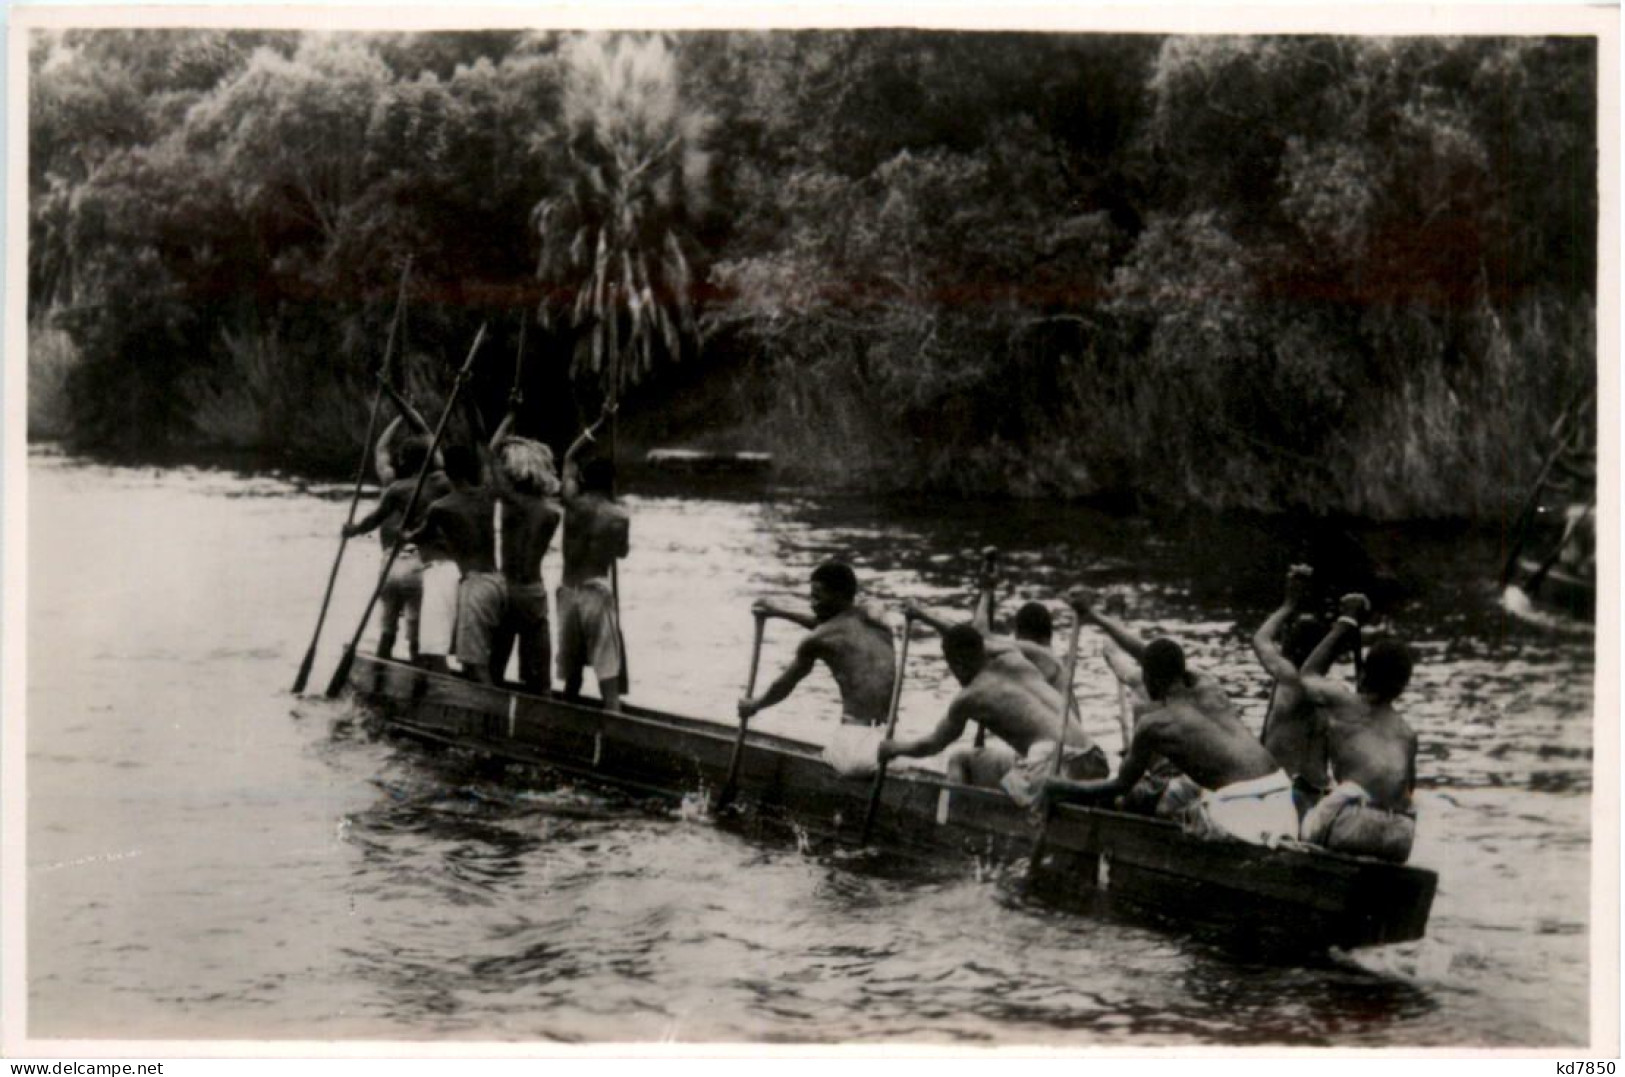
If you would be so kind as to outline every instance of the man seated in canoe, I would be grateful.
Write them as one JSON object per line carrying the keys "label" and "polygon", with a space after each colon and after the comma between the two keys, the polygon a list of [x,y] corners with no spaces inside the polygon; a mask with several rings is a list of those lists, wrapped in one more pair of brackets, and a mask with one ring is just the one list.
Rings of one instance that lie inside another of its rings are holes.
{"label": "man seated in canoe", "polygon": [[458,443],[445,449],[445,473],[452,491],[431,504],[422,526],[406,535],[408,541],[439,543],[456,563],[460,575],[454,647],[464,675],[480,683],[492,683],[492,641],[504,614],[506,582],[496,566],[494,516],[495,495],[490,487],[482,484],[480,457],[473,448]]}
{"label": "man seated in canoe", "polygon": [[1151,706],[1138,717],[1130,749],[1115,778],[1082,782],[1058,778],[1046,783],[1046,793],[1062,799],[1100,803],[1130,792],[1160,754],[1185,774],[1179,781],[1199,785],[1201,792],[1180,818],[1187,830],[1204,836],[1235,838],[1261,845],[1297,837],[1298,822],[1291,795],[1291,779],[1241,721],[1222,687],[1208,674],[1187,670],[1183,650],[1172,639],[1158,638],[1148,643],[1113,618],[1094,608],[1092,596],[1083,588],[1073,588],[1067,598],[1079,617],[1093,622],[1139,663],[1142,682]]}
{"label": "man seated in canoe", "polygon": [[1030,803],[1044,777],[1053,771],[1056,746],[1064,743],[1060,772],[1074,778],[1102,777],[1110,771],[1104,754],[1076,722],[1063,724],[1062,696],[1017,648],[991,649],[981,632],[970,623],[951,626],[943,635],[943,655],[962,688],[937,726],[930,733],[918,738],[883,740],[878,753],[881,762],[901,756],[926,757],[938,754],[960,738],[969,722],[977,722],[1010,747],[991,745],[954,754],[948,761],[947,774],[950,781],[983,786],[1002,786],[1017,802]]}
{"label": "man seated in canoe", "polygon": [[810,630],[800,643],[789,667],[756,698],[743,698],[737,705],[741,721],[785,700],[820,661],[832,673],[840,693],[842,726],[874,727],[886,724],[896,670],[892,632],[881,614],[857,600],[858,582],[852,567],[841,561],[828,560],[815,567],[810,578],[810,615],[763,600],[754,604],[753,611],[765,619],[778,617]]}
{"label": "man seated in canoe", "polygon": [[[1254,635],[1252,642],[1254,654],[1275,683],[1260,740],[1293,780],[1295,806],[1300,819],[1331,789],[1327,769],[1324,723],[1318,707],[1304,694],[1296,675],[1323,675],[1343,642],[1341,633],[1327,633],[1319,619],[1301,612],[1308,597],[1312,568],[1296,564],[1289,569],[1284,600]],[[1358,615],[1365,599],[1353,595],[1344,615]],[[1290,624],[1284,642],[1277,642],[1283,627]]]}
{"label": "man seated in canoe", "polygon": [[[394,547],[402,532],[421,526],[431,503],[450,491],[450,486],[442,472],[435,470],[424,481],[421,491],[417,491],[419,473],[428,457],[428,440],[409,438],[394,449],[394,464],[401,474],[386,486],[376,507],[368,515],[341,529],[345,537],[356,537],[378,528],[385,558]],[[423,591],[424,561],[417,546],[406,544],[397,553],[380,593],[381,623],[377,654],[391,659],[398,634],[398,626],[404,623],[410,660],[419,658],[419,616]],[[404,516],[416,490],[418,495],[410,521]]]}
{"label": "man seated in canoe", "polygon": [[[1415,834],[1414,790],[1416,771],[1417,737],[1393,705],[1410,680],[1414,659],[1402,643],[1384,640],[1369,649],[1357,686],[1353,689],[1335,680],[1305,673],[1288,677],[1312,704],[1322,707],[1326,720],[1327,756],[1337,785],[1302,819],[1302,839],[1342,852],[1402,862],[1410,856]],[[1332,636],[1345,636],[1359,627],[1355,617],[1346,613],[1333,625]]]}
{"label": "man seated in canoe", "polygon": [[578,699],[587,666],[593,669],[605,710],[620,711],[626,667],[613,582],[614,564],[629,553],[629,513],[614,497],[615,470],[613,461],[599,456],[578,467],[577,456],[616,409],[608,404],[601,415],[565,452],[562,494],[564,513],[563,561],[561,585],[556,596],[560,631],[557,661],[566,699]]}
{"label": "man seated in canoe", "polygon": [[[983,551],[983,567],[978,578],[978,595],[970,624],[982,634],[989,653],[1018,652],[1036,667],[1047,682],[1060,694],[1068,691],[1064,666],[1052,651],[1053,621],[1048,608],[1036,601],[1027,602],[1019,608],[1014,620],[1014,635],[1008,637],[995,633],[993,622],[995,590],[998,583],[995,548],[989,547]],[[944,635],[957,623],[931,613],[912,599],[904,603],[905,614]],[[1076,713],[1075,701],[1071,709]]]}
{"label": "man seated in canoe", "polygon": [[552,655],[548,600],[540,566],[564,514],[558,498],[561,489],[550,448],[539,441],[510,434],[517,417],[518,395],[510,397],[510,410],[493,436],[490,447],[493,479],[496,488],[501,567],[506,583],[506,613],[493,644],[492,668],[498,677],[505,671],[510,653],[518,643],[520,682],[531,692],[549,694]]}

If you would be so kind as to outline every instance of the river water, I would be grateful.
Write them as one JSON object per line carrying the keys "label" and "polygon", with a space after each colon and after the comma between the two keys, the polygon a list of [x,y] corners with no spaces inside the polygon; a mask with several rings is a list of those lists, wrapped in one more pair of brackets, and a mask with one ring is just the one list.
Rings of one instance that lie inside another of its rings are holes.
{"label": "river water", "polygon": [[[1014,588],[1002,609],[1082,581],[1125,596],[1133,624],[1174,634],[1233,690],[1256,729],[1267,692],[1245,640],[1275,602],[1285,566],[1299,557],[1384,593],[1389,620],[1421,656],[1406,710],[1421,739],[1418,863],[1441,873],[1427,940],[1304,964],[1265,963],[1130,921],[1049,910],[970,862],[901,869],[749,840],[683,811],[661,812],[586,788],[498,782],[468,763],[369,735],[348,704],[287,694],[312,629],[349,491],[210,470],[110,468],[35,450],[30,459],[27,794],[29,1036],[39,1037],[1034,1044],[1057,1046],[1235,1044],[1555,1046],[1588,1040],[1593,640],[1528,628],[1503,616],[1486,581],[1498,561],[1493,536],[1372,528],[1353,535],[1281,522],[1119,518],[1075,507],[819,497],[779,490],[632,483],[633,549],[621,576],[636,703],[728,720],[748,668],[752,597],[800,598],[810,566],[831,553],[851,557],[870,596],[966,609],[975,549],[1002,546]],[[359,614],[379,561],[371,541],[349,545],[311,690],[318,692]],[[935,640],[919,636],[911,650],[901,727],[923,731],[953,695]],[[753,726],[821,741],[830,728],[835,686],[822,669]],[[1114,690],[1087,630],[1078,693],[1100,739],[1112,750]],[[788,661],[798,630],[773,621],[763,655],[764,679]]]}

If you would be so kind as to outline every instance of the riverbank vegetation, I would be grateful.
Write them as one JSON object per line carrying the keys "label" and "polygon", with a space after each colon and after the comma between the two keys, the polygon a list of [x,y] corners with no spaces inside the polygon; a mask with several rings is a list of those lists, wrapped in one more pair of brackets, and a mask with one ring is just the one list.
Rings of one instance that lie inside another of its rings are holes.
{"label": "riverbank vegetation", "polygon": [[101,30],[35,34],[30,46],[30,428],[88,450],[133,456],[195,444],[259,452],[267,462],[319,470],[353,467],[401,273],[411,259],[401,376],[430,405],[483,320],[493,329],[473,390],[493,414],[509,390],[521,316],[529,318],[523,424],[558,443],[610,392],[623,402],[622,441],[770,449],[790,473],[822,483],[1041,496],[1127,496],[1167,504],[1387,517],[1496,517],[1528,487],[1553,418],[1595,381],[1597,49],[1590,38],[1163,37],[886,31],[576,35],[497,31],[413,35]]}

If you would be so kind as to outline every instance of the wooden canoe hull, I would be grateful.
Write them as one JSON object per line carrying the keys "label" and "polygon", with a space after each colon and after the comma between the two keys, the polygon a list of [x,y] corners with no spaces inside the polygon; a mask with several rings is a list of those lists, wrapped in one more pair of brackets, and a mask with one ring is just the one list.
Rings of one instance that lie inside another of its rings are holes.
{"label": "wooden canoe hull", "polygon": [[[1033,890],[1048,900],[1127,908],[1245,944],[1298,949],[1347,948],[1417,939],[1423,936],[1437,882],[1434,872],[1363,858],[1195,839],[1166,821],[1111,811],[1063,805],[1052,816]],[[349,678],[354,692],[395,732],[547,767],[644,795],[673,799],[716,790],[726,779],[736,728],[631,706],[624,715],[423,671],[402,663],[358,655]],[[1030,815],[1001,792],[953,784],[934,774],[895,769],[886,780],[871,837],[872,845],[940,860],[947,851],[1007,864],[1030,854],[1037,829]],[[819,747],[783,737],[751,732],[742,757],[736,798],[763,825],[789,824],[816,838],[857,842],[872,782],[840,779],[819,757]]]}

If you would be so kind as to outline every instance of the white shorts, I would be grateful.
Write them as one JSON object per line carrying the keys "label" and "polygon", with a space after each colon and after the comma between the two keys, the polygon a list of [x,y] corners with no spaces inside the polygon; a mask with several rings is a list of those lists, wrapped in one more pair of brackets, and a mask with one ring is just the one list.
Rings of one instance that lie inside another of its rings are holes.
{"label": "white shorts", "polygon": [[423,593],[419,627],[419,655],[445,656],[452,653],[454,630],[457,618],[460,574],[454,561],[435,561],[427,564],[423,573]]}

